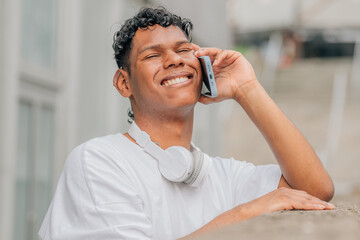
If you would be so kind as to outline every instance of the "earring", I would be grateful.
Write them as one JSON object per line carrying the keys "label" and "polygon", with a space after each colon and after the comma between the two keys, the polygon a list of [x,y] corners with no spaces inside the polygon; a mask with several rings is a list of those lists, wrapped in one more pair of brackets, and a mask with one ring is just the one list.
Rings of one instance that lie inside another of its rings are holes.
{"label": "earring", "polygon": [[128,123],[132,124],[131,123],[133,122],[134,118],[134,113],[131,106],[130,106],[127,111],[128,113],[127,112],[128,118],[129,116]]}

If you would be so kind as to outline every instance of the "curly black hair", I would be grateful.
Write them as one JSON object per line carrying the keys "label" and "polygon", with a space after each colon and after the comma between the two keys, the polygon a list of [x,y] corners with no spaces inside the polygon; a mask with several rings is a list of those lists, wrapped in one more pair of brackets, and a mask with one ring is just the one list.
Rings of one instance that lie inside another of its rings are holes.
{"label": "curly black hair", "polygon": [[119,31],[114,34],[113,41],[114,56],[117,63],[118,67],[126,70],[130,73],[129,55],[132,45],[132,40],[138,28],[145,29],[156,24],[157,24],[163,27],[168,27],[172,25],[178,27],[182,30],[189,41],[191,41],[191,31],[193,27],[192,23],[189,19],[183,18],[167,11],[163,6],[158,8],[144,8],[140,9],[139,13],[132,18],[126,20],[122,26]]}

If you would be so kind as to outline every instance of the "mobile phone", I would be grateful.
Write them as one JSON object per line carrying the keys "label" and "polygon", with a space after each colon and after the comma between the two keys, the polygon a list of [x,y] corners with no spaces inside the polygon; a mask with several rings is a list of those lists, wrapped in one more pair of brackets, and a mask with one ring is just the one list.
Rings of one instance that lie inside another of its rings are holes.
{"label": "mobile phone", "polygon": [[203,83],[202,87],[201,94],[208,97],[216,97],[217,95],[217,90],[216,86],[215,79],[210,58],[209,56],[202,56],[197,59],[199,59],[202,71],[202,77]]}

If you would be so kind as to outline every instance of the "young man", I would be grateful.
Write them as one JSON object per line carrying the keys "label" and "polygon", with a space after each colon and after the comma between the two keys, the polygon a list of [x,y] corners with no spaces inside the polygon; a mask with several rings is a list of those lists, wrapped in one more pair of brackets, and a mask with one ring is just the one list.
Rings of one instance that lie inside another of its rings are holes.
{"label": "young man", "polygon": [[[287,209],[303,209],[314,210],[333,209],[333,205],[326,203],[332,198],[334,190],[332,181],[311,147],[297,129],[284,115],[260,85],[251,66],[239,52],[210,48],[202,48],[190,42],[191,22],[161,9],[143,9],[134,17],[128,20],[114,36],[115,57],[119,68],[115,74],[113,84],[121,95],[130,99],[134,115],[134,121],[128,133],[112,135],[90,140],[74,149],[67,160],[54,197],[39,234],[46,239],[173,239],[193,235],[269,212]],[[226,99],[234,99],[246,112],[265,137],[275,155],[279,165],[256,166],[244,162],[208,156],[191,143],[193,127],[194,106],[199,102],[206,104],[222,101]],[[208,55],[212,62],[218,93],[216,98],[201,96],[202,75],[198,57]]]}

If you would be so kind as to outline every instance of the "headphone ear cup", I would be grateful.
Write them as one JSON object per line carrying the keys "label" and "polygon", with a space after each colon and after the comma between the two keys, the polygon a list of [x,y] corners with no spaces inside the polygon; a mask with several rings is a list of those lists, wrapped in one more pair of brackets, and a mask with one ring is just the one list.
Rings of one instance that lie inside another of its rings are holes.
{"label": "headphone ear cup", "polygon": [[170,181],[177,182],[182,182],[189,178],[193,170],[193,157],[192,153],[183,147],[177,146],[172,146],[165,150],[172,159],[165,158],[167,159],[159,158],[159,169],[161,173],[164,177]]}
{"label": "headphone ear cup", "polygon": [[195,149],[192,153],[193,154],[194,164],[194,169],[191,174],[189,178],[185,181],[185,183],[193,187],[198,187],[203,181],[207,175],[212,164],[212,162],[210,158],[199,150]]}
{"label": "headphone ear cup", "polygon": [[180,146],[174,146],[170,147],[165,150],[155,144],[147,133],[139,128],[133,120],[128,133],[144,151],[150,155],[158,161],[159,170],[163,177],[170,181],[177,182],[184,182],[184,183],[194,187],[199,186],[207,174],[212,162],[210,158],[205,154],[201,152],[198,148],[191,144],[191,152],[185,148]]}
{"label": "headphone ear cup", "polygon": [[[198,167],[193,171],[198,173],[193,183],[191,184],[190,185],[194,187],[198,187],[203,182],[205,178],[208,174],[212,165],[212,159],[201,151],[196,152],[198,153],[194,152],[194,158],[196,163],[194,165]],[[198,154],[200,157],[195,156],[195,154]]]}

